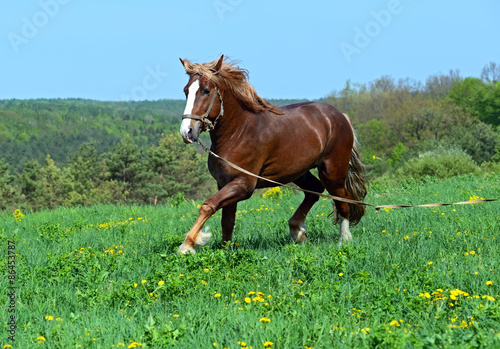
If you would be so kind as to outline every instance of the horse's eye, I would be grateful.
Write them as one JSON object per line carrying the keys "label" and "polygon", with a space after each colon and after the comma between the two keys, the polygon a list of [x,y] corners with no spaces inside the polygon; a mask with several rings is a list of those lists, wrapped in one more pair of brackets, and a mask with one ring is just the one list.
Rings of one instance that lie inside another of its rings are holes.
{"label": "horse's eye", "polygon": [[201,92],[205,95],[209,95],[210,94],[210,90],[209,89],[205,89]]}

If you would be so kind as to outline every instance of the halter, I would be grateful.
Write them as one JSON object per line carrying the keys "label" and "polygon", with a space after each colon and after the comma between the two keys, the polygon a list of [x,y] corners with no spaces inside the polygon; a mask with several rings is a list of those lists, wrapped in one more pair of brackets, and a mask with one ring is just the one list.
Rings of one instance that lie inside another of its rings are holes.
{"label": "halter", "polygon": [[[205,114],[202,116],[195,115],[191,114],[184,114],[181,119],[188,119],[200,121],[203,123],[204,127],[209,129],[209,132],[213,130],[215,127],[217,123],[219,118],[223,115],[223,102],[222,97],[216,85],[215,88],[215,92],[213,98],[209,107]],[[220,104],[220,111],[218,115],[213,122],[208,118],[208,117],[215,102],[217,94],[219,96]]]}

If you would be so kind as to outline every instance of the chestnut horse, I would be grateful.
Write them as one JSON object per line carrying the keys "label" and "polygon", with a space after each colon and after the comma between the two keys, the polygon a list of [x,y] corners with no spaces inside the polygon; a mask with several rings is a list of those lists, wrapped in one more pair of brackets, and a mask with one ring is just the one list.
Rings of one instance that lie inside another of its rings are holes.
{"label": "chestnut horse", "polygon": [[[221,56],[217,61],[201,64],[193,64],[186,60],[180,59],[190,79],[184,89],[187,100],[180,131],[185,143],[192,143],[198,141],[200,133],[206,130],[210,131],[211,149],[217,155],[250,172],[281,183],[293,182],[301,188],[321,193],[326,189],[333,196],[362,201],[367,194],[363,178],[364,168],[356,148],[354,130],[348,117],[329,104],[309,102],[294,104],[278,108],[257,95],[254,89],[248,82],[248,73]],[[256,188],[272,187],[276,185],[243,173],[211,156],[208,160],[209,171],[218,184],[219,191],[204,202],[200,209],[198,217],[179,248],[179,253],[195,252],[195,247],[206,245],[211,237],[210,233],[201,232],[203,225],[216,211],[222,208],[222,248],[231,242],[238,202],[250,198]],[[339,243],[352,239],[348,224],[356,225],[365,213],[364,205],[334,201],[338,219],[340,215],[340,230]],[[303,201],[289,221],[290,237],[299,244],[306,240],[305,216],[320,197],[307,192]],[[309,171],[318,167],[319,180]]]}

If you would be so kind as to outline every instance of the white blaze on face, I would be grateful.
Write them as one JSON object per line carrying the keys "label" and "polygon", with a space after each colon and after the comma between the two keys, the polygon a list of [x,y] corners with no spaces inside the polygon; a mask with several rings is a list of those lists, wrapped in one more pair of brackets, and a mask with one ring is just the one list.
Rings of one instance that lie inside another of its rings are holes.
{"label": "white blaze on face", "polygon": [[[188,89],[187,102],[184,112],[184,115],[191,114],[194,107],[195,100],[197,92],[199,88],[199,80],[195,80]],[[183,119],[180,128],[180,132],[183,137],[186,137],[189,132],[190,128],[189,128],[191,121],[191,119]]]}

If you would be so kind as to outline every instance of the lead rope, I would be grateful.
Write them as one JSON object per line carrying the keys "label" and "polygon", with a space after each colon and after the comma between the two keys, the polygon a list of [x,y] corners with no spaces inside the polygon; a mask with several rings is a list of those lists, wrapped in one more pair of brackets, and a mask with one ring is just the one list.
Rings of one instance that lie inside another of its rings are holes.
{"label": "lead rope", "polygon": [[416,205],[375,205],[361,201],[353,200],[332,195],[317,192],[291,186],[291,185],[281,183],[255,174],[240,167],[221,157],[212,151],[203,144],[199,138],[198,143],[206,153],[224,162],[234,169],[251,176],[277,185],[289,188],[294,189],[321,197],[332,199],[336,201],[345,202],[347,203],[375,207],[376,213],[383,208],[399,208],[422,207],[437,207],[455,205],[462,205],[496,201],[500,200],[500,198],[490,199],[482,199],[450,203],[435,203]]}

